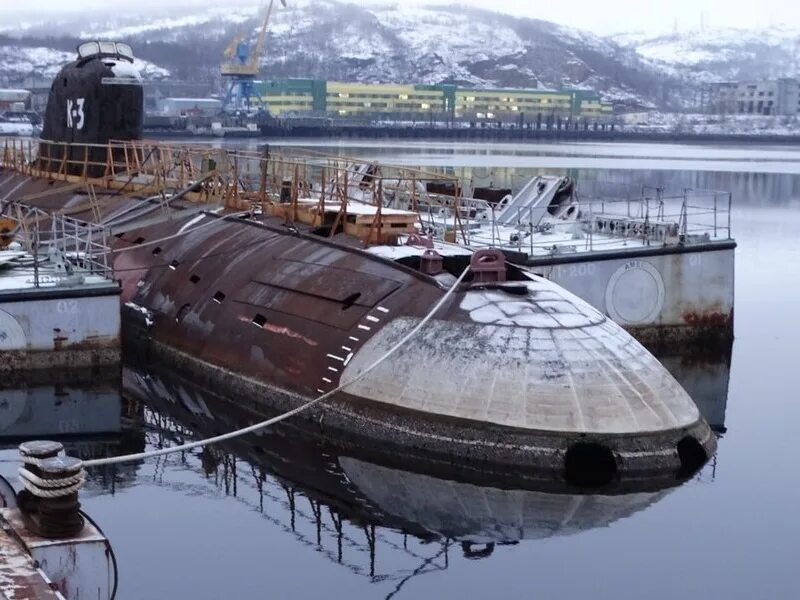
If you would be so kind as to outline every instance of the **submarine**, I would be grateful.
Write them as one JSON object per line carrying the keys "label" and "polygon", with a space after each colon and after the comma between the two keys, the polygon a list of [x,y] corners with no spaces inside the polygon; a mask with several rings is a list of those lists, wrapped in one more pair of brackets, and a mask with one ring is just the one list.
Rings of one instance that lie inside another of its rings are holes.
{"label": "submarine", "polygon": [[[700,468],[716,450],[716,438],[691,398],[654,356],[618,325],[575,295],[507,260],[499,250],[471,250],[421,239],[414,232],[415,213],[347,203],[300,202],[298,185],[291,184],[291,194],[268,195],[275,160],[266,153],[255,158],[236,151],[162,147],[142,139],[143,93],[130,46],[111,42],[90,42],[80,45],[77,58],[54,77],[37,155],[3,161],[0,171],[0,196],[5,210],[15,203],[102,224],[109,232],[109,255],[122,289],[123,339],[127,347],[202,383],[235,394],[240,403],[266,414],[293,409],[332,390],[344,389],[295,417],[312,423],[319,436],[355,445],[391,447],[409,456],[425,456],[451,463],[552,472],[586,483],[651,474],[684,474]],[[374,369],[373,361],[392,354]]]}

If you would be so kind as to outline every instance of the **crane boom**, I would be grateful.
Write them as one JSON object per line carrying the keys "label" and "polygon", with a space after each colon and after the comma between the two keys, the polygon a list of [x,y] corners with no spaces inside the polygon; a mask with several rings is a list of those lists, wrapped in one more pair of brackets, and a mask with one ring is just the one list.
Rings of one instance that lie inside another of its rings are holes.
{"label": "crane boom", "polygon": [[[234,37],[224,51],[224,58],[220,65],[220,73],[223,78],[229,78],[230,83],[225,101],[225,107],[229,105],[231,98],[235,98],[234,103],[237,108],[242,101],[249,109],[255,79],[259,74],[261,63],[265,49],[266,34],[275,0],[270,0],[259,33],[255,46],[251,49],[245,41],[246,34],[241,34]],[[281,4],[286,8],[286,0],[280,0]]]}
{"label": "crane boom", "polygon": [[254,66],[259,65],[263,54],[266,34],[267,29],[272,10],[274,4],[274,0],[270,0],[267,10],[266,15],[253,52],[250,59]]}
{"label": "crane boom", "polygon": [[[224,76],[250,76],[254,77],[258,75],[261,61],[264,51],[267,30],[273,6],[274,6],[274,0],[270,0],[255,47],[244,63],[232,60],[224,61],[221,65],[221,74]],[[234,56],[237,48],[244,36],[240,35],[233,39],[224,52],[225,57],[230,59]],[[282,5],[286,7],[286,0],[280,0]]]}

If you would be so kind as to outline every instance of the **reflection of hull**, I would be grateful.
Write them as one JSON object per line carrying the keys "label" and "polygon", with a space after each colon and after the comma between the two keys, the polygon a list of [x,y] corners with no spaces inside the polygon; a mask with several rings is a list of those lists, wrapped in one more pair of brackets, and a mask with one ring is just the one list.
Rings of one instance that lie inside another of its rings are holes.
{"label": "reflection of hull", "polygon": [[[627,493],[617,494],[612,486],[602,495],[584,495],[557,479],[523,480],[518,472],[483,472],[473,479],[470,473],[449,465],[394,455],[394,462],[405,464],[402,468],[391,467],[392,454],[382,449],[368,450],[363,446],[334,447],[316,440],[312,429],[298,421],[253,435],[225,442],[222,447],[249,462],[255,470],[265,469],[311,499],[334,507],[348,519],[356,522],[396,528],[426,538],[437,536],[469,543],[500,543],[575,533],[607,525],[643,509],[662,498],[678,481],[643,480],[628,484]],[[158,371],[127,368],[124,375],[125,394],[133,399],[141,399],[202,436],[251,422],[257,417],[234,402],[174,376],[159,375]],[[216,454],[217,450],[210,448],[203,453]]]}
{"label": "reflection of hull", "polygon": [[[134,432],[123,426],[123,418],[137,418],[136,411],[142,408],[123,403],[119,389],[121,372],[117,366],[99,369],[43,370],[32,372],[13,373],[0,384],[0,448],[16,448],[20,441],[34,439],[54,439],[63,443],[66,454],[85,460],[113,455],[139,452],[145,447],[142,432]],[[139,467],[136,463],[102,467],[103,473],[97,472],[98,477],[87,480],[84,493],[92,494],[104,485],[106,474],[116,487],[123,487]]]}
{"label": "reflection of hull", "polygon": [[678,355],[669,353],[659,354],[658,358],[690,395],[713,430],[719,432],[725,432],[725,420],[731,364],[732,344],[728,343],[718,347],[707,348],[697,355],[690,354]]}
{"label": "reflection of hull", "polygon": [[425,530],[457,540],[477,544],[506,543],[571,534],[609,525],[648,507],[668,494],[672,490],[650,491],[617,495],[587,495],[479,486],[381,466],[349,457],[340,457],[339,463],[350,481],[371,501],[387,513],[407,521],[416,523]]}
{"label": "reflection of hull", "polygon": [[117,385],[119,370],[112,370],[101,374],[87,370],[67,373],[49,371],[37,374],[36,383],[6,381],[0,389],[0,439],[60,438],[66,436],[83,436],[120,433],[121,405]]}

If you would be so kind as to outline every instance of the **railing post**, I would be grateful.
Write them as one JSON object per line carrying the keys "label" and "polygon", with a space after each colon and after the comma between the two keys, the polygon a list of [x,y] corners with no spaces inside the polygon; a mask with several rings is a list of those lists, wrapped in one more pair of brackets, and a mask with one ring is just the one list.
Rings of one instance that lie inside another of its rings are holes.
{"label": "railing post", "polygon": [[529,213],[529,231],[530,249],[529,256],[533,256],[533,235],[534,227],[532,219],[532,207],[530,206],[528,207]]}
{"label": "railing post", "polygon": [[728,192],[728,201],[727,224],[727,229],[728,239],[731,239],[731,221],[732,199],[732,192]]}
{"label": "railing post", "polygon": [[717,236],[717,193],[715,192],[713,196],[714,200],[713,214],[714,224],[713,228],[714,230],[714,238],[718,237]]}
{"label": "railing post", "polygon": [[35,227],[34,237],[33,244],[34,266],[34,285],[37,289],[39,286],[39,280],[38,257],[39,235],[39,224],[38,219],[34,227]]}

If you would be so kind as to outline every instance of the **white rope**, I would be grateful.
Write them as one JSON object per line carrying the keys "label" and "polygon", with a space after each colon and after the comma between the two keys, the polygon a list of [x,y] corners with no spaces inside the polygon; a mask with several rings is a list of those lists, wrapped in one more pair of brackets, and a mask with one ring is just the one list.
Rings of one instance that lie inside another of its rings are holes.
{"label": "white rope", "polygon": [[81,468],[79,472],[69,477],[54,479],[43,479],[21,466],[18,471],[23,486],[32,494],[37,497],[44,498],[55,498],[67,496],[79,490],[85,481],[86,475],[85,471]]}
{"label": "white rope", "polygon": [[51,499],[64,497],[79,491],[84,483],[83,479],[79,482],[69,487],[56,490],[51,490],[41,489],[31,484],[24,479],[21,479],[24,487],[33,495],[37,497]]}
{"label": "white rope", "polygon": [[423,328],[440,309],[463,280],[469,270],[469,265],[434,306],[420,321],[413,329],[404,336],[390,349],[367,367],[353,379],[295,408],[270,419],[230,432],[213,437],[159,450],[84,461],[83,466],[88,467],[122,463],[136,461],[183,451],[225,441],[254,432],[280,422],[308,409],[360,380],[391,356]]}
{"label": "white rope", "polygon": [[55,489],[76,483],[77,483],[83,480],[85,476],[85,471],[81,470],[74,475],[67,477],[55,479],[43,479],[23,467],[18,470],[19,476],[32,484],[42,488],[50,488]]}

